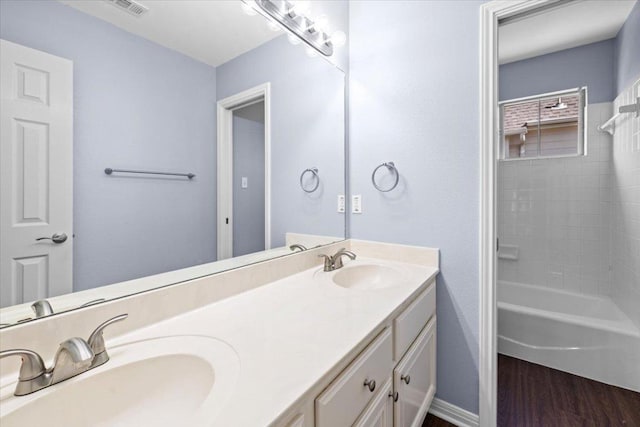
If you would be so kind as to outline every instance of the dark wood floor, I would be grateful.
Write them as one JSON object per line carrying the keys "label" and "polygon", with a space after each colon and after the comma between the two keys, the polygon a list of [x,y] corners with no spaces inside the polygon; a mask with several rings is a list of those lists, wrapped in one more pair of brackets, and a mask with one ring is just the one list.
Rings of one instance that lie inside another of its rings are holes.
{"label": "dark wood floor", "polygon": [[[618,426],[631,427],[640,427],[640,393],[634,392],[507,356],[498,355],[498,427],[614,427]],[[455,425],[429,414],[421,427],[455,427]]]}
{"label": "dark wood floor", "polygon": [[428,414],[424,422],[423,423],[422,427],[456,427],[455,425],[439,418],[431,414]]}
{"label": "dark wood floor", "polygon": [[538,426],[551,427],[589,427],[612,426],[640,427],[640,394],[539,365],[503,355],[498,355],[498,427]]}

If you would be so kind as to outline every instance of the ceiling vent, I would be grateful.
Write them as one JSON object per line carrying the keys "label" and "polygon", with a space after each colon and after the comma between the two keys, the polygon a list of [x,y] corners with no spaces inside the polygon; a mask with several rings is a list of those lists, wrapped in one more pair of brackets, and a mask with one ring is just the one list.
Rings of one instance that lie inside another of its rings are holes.
{"label": "ceiling vent", "polygon": [[146,13],[149,9],[145,6],[139,3],[132,0],[105,0],[105,1],[126,12],[132,15],[136,16],[140,16]]}

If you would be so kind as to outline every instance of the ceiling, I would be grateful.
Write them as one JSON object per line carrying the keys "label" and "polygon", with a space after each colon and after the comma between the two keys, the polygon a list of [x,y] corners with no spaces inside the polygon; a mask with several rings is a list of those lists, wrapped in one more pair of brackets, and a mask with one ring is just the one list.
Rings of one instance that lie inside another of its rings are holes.
{"label": "ceiling", "polygon": [[228,61],[282,34],[269,29],[266,19],[259,15],[249,16],[244,13],[239,0],[192,0],[172,1],[142,0],[136,1],[149,9],[143,16],[134,16],[104,0],[60,0],[62,3],[110,23],[122,29],[184,54],[192,58],[215,67]]}
{"label": "ceiling", "polygon": [[559,6],[538,12],[519,19],[515,19],[499,26],[499,63],[503,64],[604,40],[615,37],[629,15],[637,0],[577,0],[569,2],[564,2]]}

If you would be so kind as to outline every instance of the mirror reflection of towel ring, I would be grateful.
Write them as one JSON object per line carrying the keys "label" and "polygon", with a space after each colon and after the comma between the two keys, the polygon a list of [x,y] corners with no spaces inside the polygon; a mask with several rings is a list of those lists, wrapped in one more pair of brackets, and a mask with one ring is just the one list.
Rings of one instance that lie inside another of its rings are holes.
{"label": "mirror reflection of towel ring", "polygon": [[[394,162],[384,162],[375,168],[372,174],[371,178],[373,186],[378,190],[382,192],[387,192],[391,191],[397,187],[399,180],[399,172],[395,166]],[[383,167],[386,167],[389,171],[395,175],[395,180],[392,186],[388,189],[384,189],[376,183],[376,174],[378,170]]]}
{"label": "mirror reflection of towel ring", "polygon": [[[315,192],[318,188],[320,183],[320,179],[318,173],[318,168],[314,167],[312,168],[308,168],[303,171],[300,177],[300,186],[305,193],[310,193]],[[306,173],[311,173],[315,179],[315,184],[313,188],[309,189],[305,188],[303,181],[304,177]]]}

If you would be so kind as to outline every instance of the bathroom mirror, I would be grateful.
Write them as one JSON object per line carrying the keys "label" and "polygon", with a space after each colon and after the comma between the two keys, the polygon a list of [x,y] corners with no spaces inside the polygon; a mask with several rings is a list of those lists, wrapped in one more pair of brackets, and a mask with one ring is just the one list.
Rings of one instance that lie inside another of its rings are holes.
{"label": "bathroom mirror", "polygon": [[0,322],[6,326],[210,274],[344,239],[345,215],[337,210],[338,195],[344,195],[345,74],[329,59],[293,44],[283,30],[259,14],[246,14],[241,1],[19,1],[0,1],[2,104],[2,146],[0,153],[1,220],[0,275]]}

